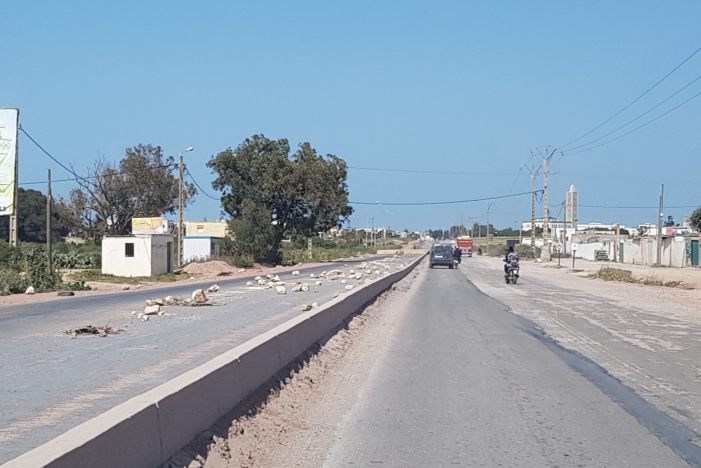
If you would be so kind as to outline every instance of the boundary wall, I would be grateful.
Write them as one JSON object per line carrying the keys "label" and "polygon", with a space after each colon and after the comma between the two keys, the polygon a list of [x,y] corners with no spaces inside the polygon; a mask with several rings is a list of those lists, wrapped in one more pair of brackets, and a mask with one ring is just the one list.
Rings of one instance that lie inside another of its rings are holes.
{"label": "boundary wall", "polygon": [[238,404],[257,388],[294,360],[311,346],[342,324],[345,320],[413,270],[426,257],[424,253],[406,267],[341,295],[318,308],[304,313],[143,394],[137,396],[72,429],[52,440],[4,464],[1,468],[157,468]]}

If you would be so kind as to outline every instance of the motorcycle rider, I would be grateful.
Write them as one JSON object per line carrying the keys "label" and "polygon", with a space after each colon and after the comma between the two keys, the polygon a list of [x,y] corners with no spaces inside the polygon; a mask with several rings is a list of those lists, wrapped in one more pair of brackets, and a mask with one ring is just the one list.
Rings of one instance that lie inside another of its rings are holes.
{"label": "motorcycle rider", "polygon": [[462,252],[460,248],[456,246],[456,247],[453,253],[453,257],[457,262],[459,265],[461,262],[461,258]]}
{"label": "motorcycle rider", "polygon": [[504,261],[505,262],[504,269],[505,276],[508,276],[508,271],[512,261],[518,262],[518,257],[514,250],[513,246],[510,246],[506,254]]}

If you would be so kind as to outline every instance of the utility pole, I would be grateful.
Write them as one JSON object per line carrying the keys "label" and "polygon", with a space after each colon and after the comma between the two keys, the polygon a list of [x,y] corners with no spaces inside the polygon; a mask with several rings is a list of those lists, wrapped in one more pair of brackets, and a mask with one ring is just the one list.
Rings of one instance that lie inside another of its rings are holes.
{"label": "utility pole", "polygon": [[46,217],[46,228],[47,250],[47,261],[48,271],[50,274],[53,270],[52,253],[51,209],[52,196],[51,187],[51,171],[52,170],[48,169],[47,184],[47,192],[46,199],[47,197]]}
{"label": "utility pole", "polygon": [[619,261],[620,238],[620,224],[616,223],[616,243],[614,251],[614,262],[618,263]]}
{"label": "utility pole", "polygon": [[493,203],[490,202],[487,206],[486,227],[486,232],[487,252],[488,257],[490,252],[490,248],[489,237],[490,237],[489,230],[489,211]]}
{"label": "utility pole", "polygon": [[536,194],[535,188],[536,178],[539,173],[540,167],[536,170],[526,167],[531,176],[531,187],[532,191],[531,204],[531,243],[531,249],[533,254],[533,258],[535,258],[535,213],[536,199],[535,192]]}
{"label": "utility pole", "polygon": [[[18,247],[18,222],[19,208],[18,201],[19,193],[18,176],[19,172],[18,168],[19,164],[19,129],[21,125],[18,124],[16,128],[15,139],[15,147],[16,151],[15,155],[14,180],[14,184],[13,207],[12,212],[9,218],[9,241],[11,247]],[[19,122],[19,109],[17,109],[17,122]]]}
{"label": "utility pole", "polygon": [[549,172],[548,165],[553,154],[555,153],[556,149],[550,151],[546,147],[546,155],[541,154],[543,161],[544,187],[543,199],[544,209],[543,242],[543,246],[541,250],[541,259],[544,261],[550,261],[550,247],[548,242],[549,238],[549,222],[548,199],[548,176]]}
{"label": "utility pole", "polygon": [[191,146],[179,153],[179,203],[178,226],[178,257],[177,262],[178,266],[182,266],[184,259],[183,236],[184,229],[183,220],[184,198],[183,188],[184,184],[184,166],[182,152],[191,152],[194,148]]}
{"label": "utility pole", "polygon": [[664,185],[662,183],[661,193],[659,201],[658,219],[657,240],[657,261],[656,263],[658,267],[661,266],[662,246],[662,231],[663,209]]}
{"label": "utility pole", "polygon": [[182,152],[179,157],[179,202],[178,225],[178,252],[177,263],[180,268],[183,264],[183,217],[183,207],[184,203],[183,198],[183,190],[184,168]]}
{"label": "utility pole", "polygon": [[[544,192],[543,196],[544,212],[543,237],[543,246],[541,252],[541,257],[544,261],[550,261],[550,253],[548,241],[549,235],[549,219],[547,189],[549,168],[548,170],[548,158],[544,158],[543,162],[544,172]],[[544,257],[543,252],[547,252],[546,253],[547,260]]]}

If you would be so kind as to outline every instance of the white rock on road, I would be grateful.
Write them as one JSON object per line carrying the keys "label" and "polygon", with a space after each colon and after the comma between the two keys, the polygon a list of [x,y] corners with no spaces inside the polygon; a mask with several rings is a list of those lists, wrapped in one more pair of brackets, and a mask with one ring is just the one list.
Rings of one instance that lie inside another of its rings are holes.
{"label": "white rock on road", "polygon": [[33,286],[30,286],[26,289],[25,294],[27,295],[31,295],[35,294],[35,290]]}
{"label": "white rock on road", "polygon": [[150,306],[146,306],[143,312],[144,315],[155,315],[159,313],[160,311],[160,306],[158,305],[152,305]]}
{"label": "white rock on road", "polygon": [[203,304],[207,302],[207,298],[202,289],[196,289],[192,294],[191,299],[193,303],[198,304]]}
{"label": "white rock on road", "polygon": [[276,290],[279,295],[283,295],[286,294],[286,288],[283,286],[278,286],[277,285]]}

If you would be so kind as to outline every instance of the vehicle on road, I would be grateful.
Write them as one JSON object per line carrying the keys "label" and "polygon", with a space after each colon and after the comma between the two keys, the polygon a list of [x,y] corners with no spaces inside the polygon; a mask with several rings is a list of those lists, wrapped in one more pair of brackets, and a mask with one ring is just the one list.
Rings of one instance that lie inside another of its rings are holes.
{"label": "vehicle on road", "polygon": [[429,268],[433,268],[435,266],[447,266],[451,269],[455,268],[454,267],[454,262],[453,249],[450,244],[435,244],[432,248],[430,253],[429,260]]}
{"label": "vehicle on road", "polygon": [[463,254],[468,257],[472,257],[473,247],[473,239],[469,236],[458,236],[457,239],[457,247],[461,249]]}
{"label": "vehicle on road", "polygon": [[519,263],[518,258],[514,253],[510,253],[505,261],[505,280],[506,284],[516,284],[517,280],[519,277]]}

